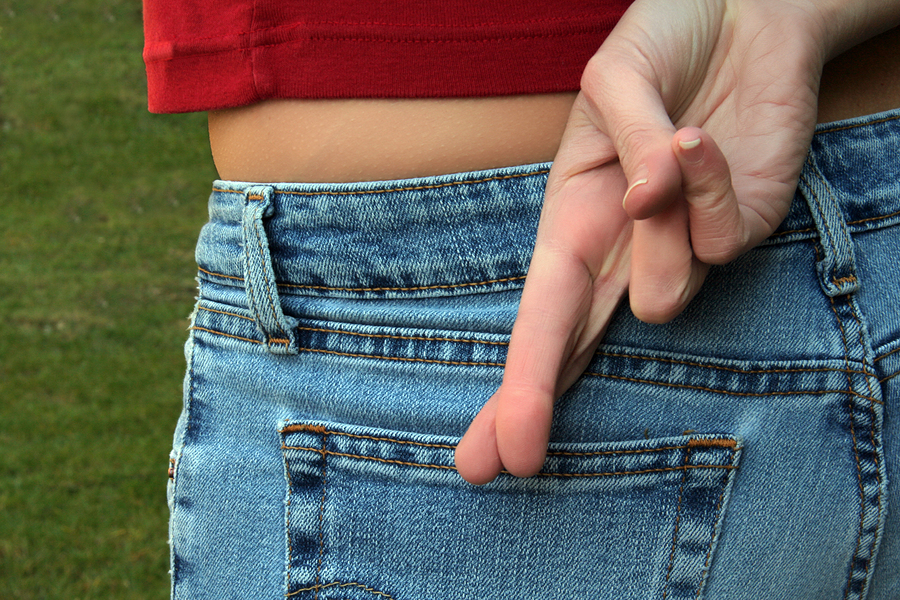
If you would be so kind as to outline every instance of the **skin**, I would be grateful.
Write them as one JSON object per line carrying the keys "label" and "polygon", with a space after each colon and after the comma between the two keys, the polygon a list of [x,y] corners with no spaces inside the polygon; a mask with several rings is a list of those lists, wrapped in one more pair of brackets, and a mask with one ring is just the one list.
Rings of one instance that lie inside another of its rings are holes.
{"label": "skin", "polygon": [[[816,122],[834,120],[890,109],[900,105],[900,29],[891,31],[858,48],[854,46],[900,24],[900,0],[637,0],[588,64],[579,94],[467,99],[409,100],[274,101],[210,114],[210,142],[221,178],[245,181],[353,181],[404,178],[554,160],[532,261],[510,343],[502,385],[475,418],[456,451],[457,470],[470,483],[485,484],[504,469],[517,476],[531,476],[542,467],[549,437],[553,403],[585,370],[617,305],[627,294],[633,313],[645,322],[663,323],[677,316],[700,289],[710,264],[724,264],[759,243],[775,229],[787,212]],[[824,63],[841,55],[824,73]]]}
{"label": "skin", "polygon": [[664,323],[678,315],[699,290],[710,265],[726,263],[768,237],[786,215],[814,128],[820,78],[826,59],[897,22],[900,7],[897,2],[717,1],[637,1],[587,66],[549,181],[534,253],[510,343],[502,385],[476,417],[456,450],[456,464],[463,478],[478,485],[492,480],[503,469],[522,478],[539,472],[546,455],[554,402],[585,369],[605,330],[614,308],[627,292],[633,314],[648,323]]}

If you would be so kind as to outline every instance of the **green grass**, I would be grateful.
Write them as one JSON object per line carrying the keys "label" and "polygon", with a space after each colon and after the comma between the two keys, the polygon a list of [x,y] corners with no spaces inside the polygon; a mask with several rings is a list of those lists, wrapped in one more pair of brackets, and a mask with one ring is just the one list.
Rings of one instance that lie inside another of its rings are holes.
{"label": "green grass", "polygon": [[193,245],[205,215],[205,200],[215,173],[210,159],[203,115],[157,116],[146,112],[140,0],[0,0],[0,293],[0,599],[42,599],[167,598],[168,592],[165,489],[171,433],[180,408],[184,357],[181,350],[194,295]]}

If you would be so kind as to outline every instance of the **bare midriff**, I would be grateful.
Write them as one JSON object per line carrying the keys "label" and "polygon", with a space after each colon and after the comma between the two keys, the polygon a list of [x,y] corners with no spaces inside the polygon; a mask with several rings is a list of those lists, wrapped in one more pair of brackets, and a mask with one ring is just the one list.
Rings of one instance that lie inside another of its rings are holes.
{"label": "bare midriff", "polygon": [[[209,116],[210,144],[217,169],[221,179],[254,182],[342,182],[399,179],[551,161],[558,148],[575,93],[478,98],[426,99],[272,100],[241,108],[212,112]],[[818,122],[828,122],[892,109],[900,106],[900,27],[851,50],[826,65],[819,100]]]}

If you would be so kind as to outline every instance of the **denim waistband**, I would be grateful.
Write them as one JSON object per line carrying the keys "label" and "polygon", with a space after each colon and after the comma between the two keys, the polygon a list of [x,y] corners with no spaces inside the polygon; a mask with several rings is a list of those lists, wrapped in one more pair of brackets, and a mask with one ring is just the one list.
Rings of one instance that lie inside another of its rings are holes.
{"label": "denim waistband", "polygon": [[[539,164],[395,181],[330,184],[263,184],[216,181],[210,200],[210,221],[202,231],[196,254],[202,279],[240,286],[255,267],[248,247],[268,247],[270,279],[258,279],[281,293],[352,298],[444,296],[521,288],[528,267],[550,164]],[[781,244],[817,238],[823,226],[802,195],[821,194],[842,216],[849,234],[896,224],[900,218],[900,110],[818,126],[795,200],[781,227],[763,244]],[[263,299],[273,291],[262,288],[258,293]]]}

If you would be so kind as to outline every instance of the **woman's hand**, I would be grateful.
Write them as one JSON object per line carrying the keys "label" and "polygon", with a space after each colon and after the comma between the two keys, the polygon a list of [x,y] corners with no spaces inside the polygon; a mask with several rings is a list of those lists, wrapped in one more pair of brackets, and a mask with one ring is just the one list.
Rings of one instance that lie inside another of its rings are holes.
{"label": "woman's hand", "polygon": [[884,14],[899,12],[887,2],[788,0],[637,0],[588,65],[550,176],[533,256],[509,346],[502,385],[477,416],[455,452],[459,473],[471,483],[488,483],[503,469],[519,477],[537,474],[545,458],[555,400],[574,383],[588,365],[618,303],[627,291],[634,316],[651,323],[664,323],[678,315],[699,290],[710,264],[725,264],[769,236],[786,216],[814,128],[819,77],[827,57],[888,27]]}

